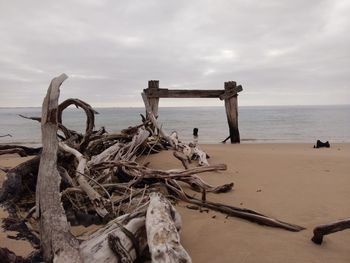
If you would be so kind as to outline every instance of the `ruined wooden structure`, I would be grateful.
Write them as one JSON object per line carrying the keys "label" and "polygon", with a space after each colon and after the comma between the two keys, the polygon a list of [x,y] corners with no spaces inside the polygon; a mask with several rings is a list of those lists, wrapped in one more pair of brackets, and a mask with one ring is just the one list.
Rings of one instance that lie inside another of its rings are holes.
{"label": "ruined wooden structure", "polygon": [[240,143],[240,136],[238,126],[238,100],[237,102],[238,93],[242,91],[243,89],[241,85],[237,85],[235,81],[229,81],[224,83],[224,89],[214,90],[174,90],[159,88],[159,80],[150,80],[148,83],[148,88],[143,91],[147,98],[152,111],[154,116],[158,116],[158,107],[160,98],[219,98],[220,100],[224,100],[225,106],[229,129],[229,137],[232,143]]}

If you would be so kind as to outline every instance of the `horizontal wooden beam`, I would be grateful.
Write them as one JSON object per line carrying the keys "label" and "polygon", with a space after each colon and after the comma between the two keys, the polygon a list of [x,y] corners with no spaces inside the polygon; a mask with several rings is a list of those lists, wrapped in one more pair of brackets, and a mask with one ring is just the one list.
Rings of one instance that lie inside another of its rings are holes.
{"label": "horizontal wooden beam", "polygon": [[[220,96],[224,95],[226,91],[224,89],[220,90],[180,90],[158,89],[145,89],[144,91],[150,99],[151,98],[153,97],[158,98],[220,98]],[[242,91],[242,86],[238,86],[231,90],[230,89],[230,94],[235,93]]]}

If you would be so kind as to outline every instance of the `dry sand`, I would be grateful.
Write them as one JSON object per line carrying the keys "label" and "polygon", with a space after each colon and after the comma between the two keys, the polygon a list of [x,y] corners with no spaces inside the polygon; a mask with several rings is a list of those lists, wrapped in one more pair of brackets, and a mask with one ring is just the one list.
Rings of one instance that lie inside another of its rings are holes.
{"label": "dry sand", "polygon": [[[226,172],[201,174],[202,178],[213,184],[223,184],[231,181],[235,183],[234,190],[229,193],[207,195],[210,200],[253,209],[270,216],[292,223],[302,225],[308,229],[298,233],[257,225],[237,218],[225,218],[225,215],[215,212],[203,213],[185,208],[185,204],[180,204],[177,208],[183,218],[183,228],[181,233],[182,243],[190,254],[194,262],[318,262],[350,262],[350,251],[348,245],[350,241],[350,231],[345,231],[330,235],[325,237],[325,241],[320,247],[309,241],[312,236],[312,229],[317,225],[344,218],[350,217],[350,208],[347,202],[350,198],[350,144],[342,144],[334,145],[329,149],[313,149],[311,144],[242,144],[240,145],[205,145],[201,147],[209,153],[211,164],[225,163],[229,166]],[[181,168],[180,163],[172,155],[171,151],[165,151],[159,154],[150,156],[147,160],[151,162],[150,167],[165,169]],[[7,247],[24,256],[29,250],[28,243],[16,241],[9,241],[4,234],[0,233],[0,246]],[[0,161],[0,166],[11,166],[24,159],[11,156],[1,156]]]}

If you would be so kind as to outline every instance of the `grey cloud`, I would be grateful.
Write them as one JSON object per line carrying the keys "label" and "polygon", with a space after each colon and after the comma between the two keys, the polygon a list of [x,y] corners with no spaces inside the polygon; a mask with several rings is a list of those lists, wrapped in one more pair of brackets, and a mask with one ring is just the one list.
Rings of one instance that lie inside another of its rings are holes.
{"label": "grey cloud", "polygon": [[[1,70],[0,79],[0,106],[39,106],[51,78],[62,72],[67,73],[70,77],[64,85],[61,98],[79,97],[97,106],[142,106],[140,91],[146,87],[148,79],[159,79],[162,87],[215,89],[222,88],[224,81],[233,80],[243,84],[245,90],[240,97],[240,105],[289,104],[332,104],[349,103],[350,53],[349,17],[350,5],[347,1],[318,0],[304,1],[271,0],[265,1],[242,0],[228,1],[160,1],[99,1],[95,0],[55,1],[24,1],[15,0],[0,2],[0,66]],[[185,103],[167,100],[162,105],[173,105]],[[202,100],[202,105],[221,103]]]}

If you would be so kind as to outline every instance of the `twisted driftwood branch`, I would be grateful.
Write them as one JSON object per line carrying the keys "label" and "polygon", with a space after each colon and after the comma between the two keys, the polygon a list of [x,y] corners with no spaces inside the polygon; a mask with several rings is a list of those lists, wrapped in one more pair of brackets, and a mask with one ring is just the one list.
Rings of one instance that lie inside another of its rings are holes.
{"label": "twisted driftwood branch", "polygon": [[[78,108],[82,108],[85,112],[87,118],[86,121],[86,128],[85,133],[79,147],[80,150],[85,150],[89,142],[89,139],[93,132],[93,130],[95,123],[95,114],[98,114],[89,104],[79,99],[68,99],[64,101],[58,106],[58,123],[62,125],[62,114],[64,110],[65,109],[71,105],[75,105]],[[64,132],[66,136],[67,140],[71,135],[69,131],[65,130]]]}

